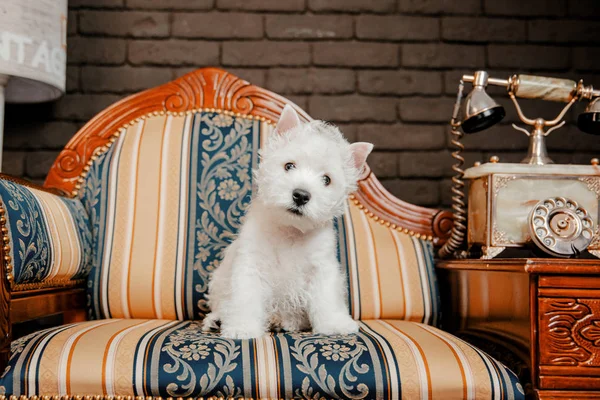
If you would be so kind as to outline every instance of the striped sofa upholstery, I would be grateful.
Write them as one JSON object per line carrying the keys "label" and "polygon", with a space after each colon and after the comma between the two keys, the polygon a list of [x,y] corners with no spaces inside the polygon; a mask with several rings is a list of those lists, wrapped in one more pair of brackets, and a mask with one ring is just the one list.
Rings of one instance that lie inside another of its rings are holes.
{"label": "striped sofa upholstery", "polygon": [[230,396],[260,399],[294,398],[398,399],[523,399],[523,390],[514,374],[489,356],[451,335],[428,325],[400,320],[368,320],[360,322],[361,329],[358,334],[347,336],[322,336],[305,333],[273,334],[254,340],[231,340],[200,332],[200,323],[196,321],[176,321],[153,319],[109,319],[64,326],[37,333],[14,342],[9,372],[1,380],[5,393],[58,395],[63,394],[138,395],[170,397]]}
{"label": "striped sofa upholstery", "polygon": [[87,213],[79,200],[66,198],[53,193],[16,182],[7,177],[0,177],[0,199],[6,220],[7,233],[4,239],[9,248],[8,254],[12,268],[13,289],[26,289],[34,285],[36,287],[69,285],[87,277],[91,263],[91,232]]}
{"label": "striped sofa upholstery", "polygon": [[[271,124],[248,117],[212,112],[198,112],[183,116],[165,115],[146,118],[123,130],[115,144],[93,164],[86,179],[82,200],[90,216],[94,232],[92,269],[89,284],[91,318],[116,318],[201,319],[206,312],[205,297],[210,273],[219,263],[223,250],[240,227],[240,219],[249,203],[252,192],[252,169],[258,164],[258,150],[272,130]],[[431,243],[377,224],[350,202],[347,212],[336,224],[339,235],[339,258],[347,272],[350,310],[355,319],[394,318],[430,323],[437,322],[439,306],[433,268]]]}
{"label": "striped sofa upholstery", "polygon": [[179,115],[152,115],[136,121],[121,130],[111,146],[91,164],[78,199],[89,218],[91,234],[91,268],[87,284],[90,321],[50,328],[12,342],[10,364],[0,379],[0,394],[31,395],[178,396],[213,396],[257,398],[451,399],[523,399],[523,390],[512,371],[476,348],[435,327],[439,316],[439,298],[434,274],[432,244],[373,221],[354,200],[349,202],[345,214],[334,223],[338,233],[338,256],[348,281],[349,313],[360,322],[360,334],[344,336],[328,336],[299,333],[275,333],[253,340],[230,340],[200,332],[200,321],[207,311],[205,299],[208,279],[239,227],[253,190],[252,169],[258,164],[258,150],[273,129],[270,123],[255,118],[211,111],[201,111]]}

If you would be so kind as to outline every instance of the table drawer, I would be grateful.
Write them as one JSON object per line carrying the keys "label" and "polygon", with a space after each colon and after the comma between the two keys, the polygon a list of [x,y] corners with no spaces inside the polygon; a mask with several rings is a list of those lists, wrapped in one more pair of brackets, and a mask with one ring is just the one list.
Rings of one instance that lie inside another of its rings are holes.
{"label": "table drawer", "polygon": [[587,288],[581,284],[574,290],[575,282],[569,287],[538,287],[538,337],[539,383],[541,389],[600,389],[600,290],[593,288]]}

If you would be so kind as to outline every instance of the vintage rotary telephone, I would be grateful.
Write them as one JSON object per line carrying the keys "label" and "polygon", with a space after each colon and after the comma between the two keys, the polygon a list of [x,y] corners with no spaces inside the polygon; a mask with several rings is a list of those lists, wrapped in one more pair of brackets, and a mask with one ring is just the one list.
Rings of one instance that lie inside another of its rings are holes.
{"label": "vintage rotary telephone", "polygon": [[[478,256],[489,259],[497,256],[505,250],[524,250],[559,257],[577,257],[585,254],[600,257],[599,205],[600,201],[600,167],[597,159],[593,159],[590,165],[555,165],[546,152],[545,137],[565,124],[563,118],[574,103],[581,100],[589,101],[586,111],[579,115],[577,123],[580,130],[593,135],[600,135],[600,90],[570,80],[527,75],[514,75],[507,79],[490,78],[486,71],[478,71],[473,75],[464,75],[460,81],[456,101],[450,122],[455,150],[452,154],[456,162],[452,168],[456,173],[452,180],[454,224],[449,239],[439,251],[440,258]],[[463,170],[464,158],[460,155],[464,147],[461,141],[463,133],[472,134],[488,128],[505,118],[505,110],[485,92],[488,85],[505,86],[521,121],[532,127],[530,131],[512,124],[514,128],[525,133],[530,139],[528,154],[520,164],[498,162],[498,157],[492,157],[489,162]],[[537,99],[568,103],[554,120],[526,118],[516,98]],[[464,178],[469,180],[468,220],[465,211]],[[463,101],[464,83],[472,83],[472,90]],[[468,246],[464,248],[465,234]]]}

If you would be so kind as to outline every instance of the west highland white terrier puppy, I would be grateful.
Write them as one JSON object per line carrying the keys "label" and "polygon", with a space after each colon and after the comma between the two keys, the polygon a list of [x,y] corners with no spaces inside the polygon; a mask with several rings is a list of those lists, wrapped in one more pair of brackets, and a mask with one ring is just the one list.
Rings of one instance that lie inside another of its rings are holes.
{"label": "west highland white terrier puppy", "polygon": [[336,256],[336,240],[333,223],[334,218],[343,214],[347,196],[356,189],[357,180],[373,145],[369,143],[347,143],[338,128],[320,121],[301,123],[294,108],[286,106],[265,148],[260,151],[261,162],[254,174],[257,189],[237,238],[225,251],[223,261],[213,273],[209,285],[208,301],[212,312],[204,318],[203,331],[217,329],[220,320],[221,335],[226,338],[239,339],[256,338],[266,333],[269,328],[281,328],[287,331],[305,330],[312,326],[313,332],[327,335],[356,333],[359,325],[348,314],[344,275]]}

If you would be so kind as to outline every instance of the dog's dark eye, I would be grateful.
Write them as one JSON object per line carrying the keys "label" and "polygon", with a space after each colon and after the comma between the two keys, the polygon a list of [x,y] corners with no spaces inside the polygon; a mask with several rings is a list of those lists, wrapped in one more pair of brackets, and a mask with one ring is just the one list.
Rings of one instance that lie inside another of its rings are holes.
{"label": "dog's dark eye", "polygon": [[324,175],[322,179],[323,179],[323,184],[324,182],[325,186],[329,186],[329,185],[331,182],[331,180],[329,176],[325,175]]}
{"label": "dog's dark eye", "polygon": [[293,163],[286,163],[284,167],[285,170],[288,171],[296,168],[296,165]]}

